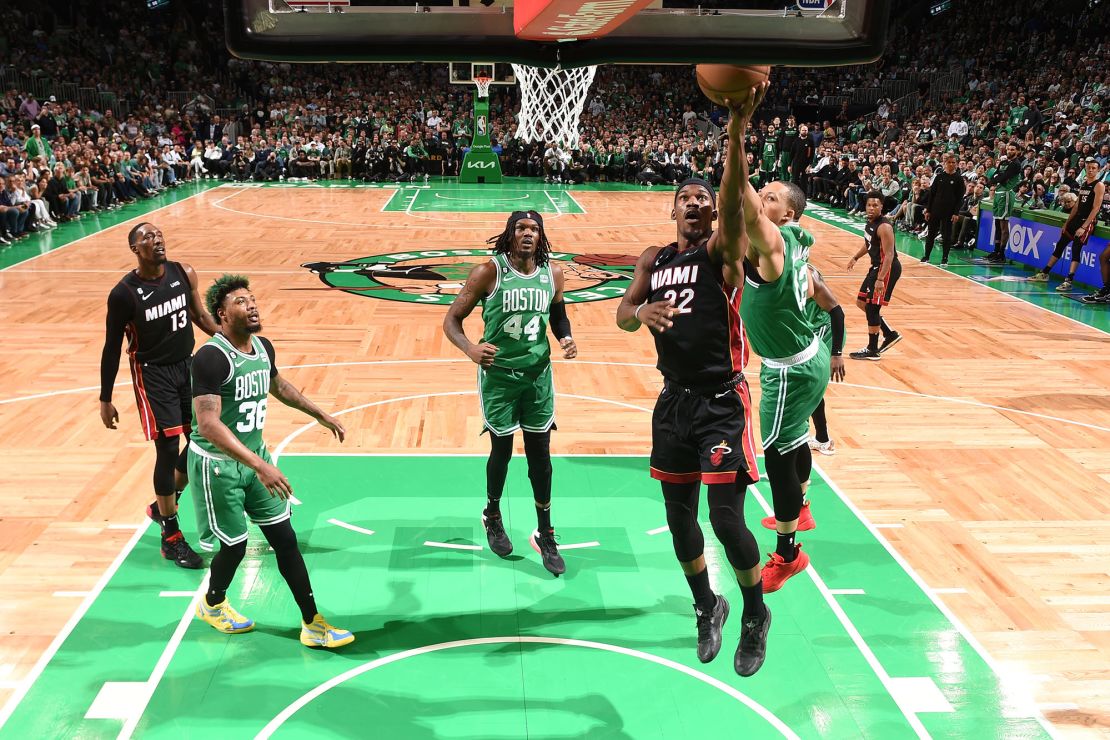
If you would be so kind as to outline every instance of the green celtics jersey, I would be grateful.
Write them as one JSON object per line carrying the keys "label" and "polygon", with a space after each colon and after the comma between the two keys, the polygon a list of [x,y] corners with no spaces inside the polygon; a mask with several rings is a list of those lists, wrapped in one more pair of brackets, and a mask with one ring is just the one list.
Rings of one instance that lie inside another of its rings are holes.
{"label": "green celtics jersey", "polygon": [[807,265],[808,252],[814,241],[811,235],[796,224],[778,227],[784,240],[784,261],[782,275],[772,283],[761,282],[753,267],[745,261],[746,275],[740,310],[741,317],[752,348],[762,357],[776,359],[790,357],[807,348],[813,341],[815,333],[805,313],[809,281]]}
{"label": "green celtics jersey", "polygon": [[768,139],[764,142],[762,152],[762,160],[766,168],[772,167],[777,157],[777,148],[773,140]]}
{"label": "green celtics jersey", "polygon": [[[258,335],[251,336],[252,355],[244,354],[237,349],[222,335],[217,333],[202,348],[212,346],[224,354],[230,366],[230,373],[220,386],[221,406],[220,421],[249,449],[257,453],[265,447],[262,435],[267,413],[267,404],[272,372],[271,360]],[[194,430],[190,440],[210,454],[224,456],[224,452]],[[198,415],[194,406],[194,419]]]}
{"label": "green celtics jersey", "polygon": [[491,258],[497,270],[497,280],[491,293],[481,301],[484,326],[482,341],[490,343],[499,348],[493,362],[496,367],[516,370],[536,367],[549,362],[550,348],[547,336],[547,328],[551,303],[555,292],[553,276],[549,265],[538,267],[529,275],[524,275],[513,268],[507,255],[499,254]]}

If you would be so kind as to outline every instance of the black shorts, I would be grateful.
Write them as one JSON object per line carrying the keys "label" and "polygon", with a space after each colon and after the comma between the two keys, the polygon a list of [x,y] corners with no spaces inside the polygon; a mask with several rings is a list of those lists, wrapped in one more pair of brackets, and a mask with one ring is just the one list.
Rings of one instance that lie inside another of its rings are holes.
{"label": "black shorts", "polygon": [[1077,237],[1076,235],[1086,218],[1070,218],[1065,224],[1062,229],[1060,242],[1066,244],[1068,240],[1077,249],[1073,249],[1071,260],[1078,262],[1080,259],[1080,249],[1088,242],[1092,229],[1088,230],[1082,238]]}
{"label": "black shorts", "polygon": [[153,440],[159,437],[172,437],[191,431],[192,410],[191,403],[190,360],[186,359],[170,365],[156,365],[131,361],[131,370],[133,383],[140,420],[146,439]]}
{"label": "black shorts", "polygon": [[651,477],[664,482],[687,483],[702,481],[708,484],[739,481],[745,484],[759,482],[751,420],[751,398],[747,384],[741,374],[738,381],[704,393],[690,392],[667,381],[654,408],[652,423]]}
{"label": "black shorts", "polygon": [[899,261],[895,258],[886,282],[884,295],[880,297],[874,294],[874,288],[879,272],[880,267],[871,267],[868,272],[858,292],[858,299],[868,303],[874,303],[880,305],[887,305],[891,299],[896,284],[901,274],[901,266]]}

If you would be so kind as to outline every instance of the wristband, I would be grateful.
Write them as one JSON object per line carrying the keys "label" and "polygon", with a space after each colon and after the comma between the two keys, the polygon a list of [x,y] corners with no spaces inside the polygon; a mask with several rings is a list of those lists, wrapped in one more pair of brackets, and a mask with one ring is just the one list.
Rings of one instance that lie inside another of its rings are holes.
{"label": "wristband", "polygon": [[638,315],[639,311],[647,304],[641,304],[635,309],[634,314],[634,318],[638,321],[640,321],[638,317]]}

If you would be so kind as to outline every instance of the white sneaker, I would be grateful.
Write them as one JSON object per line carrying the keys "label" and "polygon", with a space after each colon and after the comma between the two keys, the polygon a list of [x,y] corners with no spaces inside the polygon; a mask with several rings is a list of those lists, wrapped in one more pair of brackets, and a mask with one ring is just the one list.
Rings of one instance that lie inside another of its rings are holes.
{"label": "white sneaker", "polygon": [[819,442],[814,438],[810,438],[809,443],[809,448],[814,451],[818,452],[823,455],[832,456],[836,454],[835,444],[831,439],[825,442]]}

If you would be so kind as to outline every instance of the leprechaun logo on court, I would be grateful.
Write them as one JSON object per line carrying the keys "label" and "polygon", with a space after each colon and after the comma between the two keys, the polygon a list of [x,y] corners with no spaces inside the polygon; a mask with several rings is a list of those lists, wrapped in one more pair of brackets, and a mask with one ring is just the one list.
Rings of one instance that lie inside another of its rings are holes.
{"label": "leprechaun logo on court", "polygon": [[[450,305],[461,289],[474,266],[490,259],[493,253],[488,249],[452,249],[448,250],[420,250],[371,256],[344,262],[312,262],[301,265],[318,275],[324,285],[356,295],[385,300],[436,305]],[[562,267],[565,279],[564,298],[567,303],[597,301],[622,297],[631,282],[637,256],[613,254],[576,254],[559,252],[549,256]]]}

